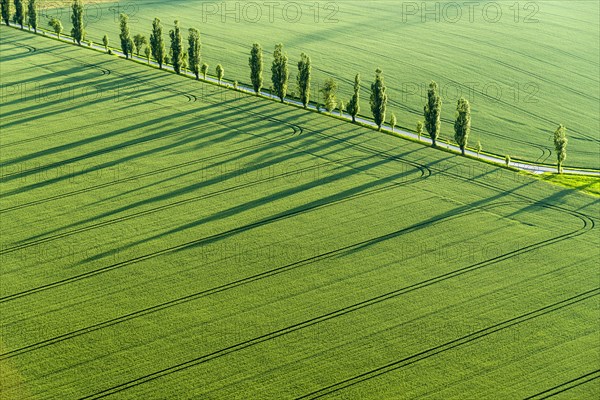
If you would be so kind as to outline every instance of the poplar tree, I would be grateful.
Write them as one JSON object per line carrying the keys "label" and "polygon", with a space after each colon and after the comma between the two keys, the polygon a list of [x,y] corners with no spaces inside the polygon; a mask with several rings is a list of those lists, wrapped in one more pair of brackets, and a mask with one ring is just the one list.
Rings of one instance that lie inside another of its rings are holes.
{"label": "poplar tree", "polygon": [[203,75],[203,79],[206,80],[207,74],[209,69],[209,65],[207,63],[203,63],[201,69],[201,71]]}
{"label": "poplar tree", "polygon": [[125,14],[121,13],[119,18],[120,24],[120,33],[119,38],[120,36],[121,49],[127,60],[132,54],[133,52],[133,42],[130,35],[130,31],[128,25],[128,21],[129,17]]}
{"label": "poplar tree", "polygon": [[454,137],[461,150],[463,157],[465,153],[465,148],[467,145],[470,132],[471,124],[471,115],[470,106],[469,102],[465,99],[461,97],[457,102],[457,106],[456,119],[454,125],[454,129],[455,133]]}
{"label": "poplar tree", "polygon": [[152,26],[152,32],[150,36],[150,44],[152,55],[158,64],[160,69],[162,69],[165,58],[165,46],[162,33],[163,29],[160,19],[154,18]]}
{"label": "poplar tree", "polygon": [[435,81],[431,81],[428,91],[428,100],[424,108],[424,113],[425,127],[432,140],[432,146],[436,147],[436,141],[440,135],[441,121],[441,111],[442,101],[438,93],[438,86]]}
{"label": "poplar tree", "polygon": [[29,0],[28,3],[27,11],[28,17],[28,23],[33,30],[37,33],[38,22],[37,21],[37,1],[35,0]]}
{"label": "poplar tree", "polygon": [[348,103],[347,108],[348,113],[352,116],[352,122],[355,123],[356,121],[356,117],[360,111],[360,74],[356,74],[355,78],[354,87],[354,91],[353,95],[351,99]]}
{"label": "poplar tree", "polygon": [[280,99],[283,104],[287,91],[289,74],[288,67],[288,59],[287,55],[283,51],[283,44],[276,44],[275,50],[273,54],[274,59],[272,65],[272,80],[273,86],[275,93]]}
{"label": "poplar tree", "polygon": [[83,19],[84,10],[82,0],[74,0],[72,4],[72,12],[71,19],[73,27],[72,26],[71,35],[78,45],[81,45],[81,43],[85,38],[85,33]]}
{"label": "poplar tree", "polygon": [[557,172],[562,175],[563,169],[563,163],[566,158],[566,149],[568,142],[566,135],[566,128],[561,123],[554,134],[554,143],[557,156]]}
{"label": "poplar tree", "polygon": [[106,35],[104,35],[102,40],[103,42],[104,48],[105,46],[105,51],[108,52],[109,40],[108,36]]}
{"label": "poplar tree", "polygon": [[195,75],[196,79],[199,79],[200,68],[201,52],[201,39],[199,30],[194,28],[190,28],[188,32],[188,62],[190,71]]}
{"label": "poplar tree", "polygon": [[182,36],[180,30],[179,23],[176,19],[174,22],[174,29],[170,30],[169,34],[171,41],[171,52],[172,56],[171,58],[174,71],[179,75],[181,71],[183,51]]}
{"label": "poplar tree", "polygon": [[371,109],[375,123],[380,131],[382,125],[385,120],[388,97],[386,93],[386,87],[384,84],[383,74],[381,69],[378,68],[376,71],[376,77],[375,81],[371,86],[371,94],[370,101]]}
{"label": "poplar tree", "polygon": [[310,101],[310,92],[311,70],[312,70],[310,57],[303,53],[302,52],[300,60],[298,63],[298,70],[297,81],[301,102],[306,109]]}
{"label": "poplar tree", "polygon": [[13,17],[14,22],[20,25],[21,29],[23,29],[24,19],[24,13],[23,4],[22,0],[14,0],[15,13]]}
{"label": "poplar tree", "polygon": [[254,91],[258,95],[262,89],[263,83],[263,51],[261,45],[258,43],[254,43],[252,47],[249,60],[249,64],[251,72],[251,80]]}
{"label": "poplar tree", "polygon": [[219,85],[220,85],[222,80],[224,76],[224,69],[221,64],[218,64],[216,67],[216,73]]}
{"label": "poplar tree", "polygon": [[1,10],[2,18],[6,25],[10,25],[10,0],[1,0],[0,6]]}

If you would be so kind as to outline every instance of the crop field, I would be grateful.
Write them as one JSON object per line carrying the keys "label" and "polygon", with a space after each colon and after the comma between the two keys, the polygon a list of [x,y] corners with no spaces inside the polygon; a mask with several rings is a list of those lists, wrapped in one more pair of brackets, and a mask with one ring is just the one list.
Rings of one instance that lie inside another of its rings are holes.
{"label": "crop field", "polygon": [[600,396],[600,343],[598,330],[600,297],[598,198],[317,114],[162,72],[97,52],[2,26],[0,30],[1,73],[0,198],[0,399],[174,399],[401,398],[460,399],[525,398],[590,399]]}
{"label": "crop field", "polygon": [[[263,45],[268,70],[273,48],[279,42],[283,43],[290,59],[291,92],[297,92],[295,83],[296,65],[302,51],[311,56],[313,64],[313,93],[317,93],[325,78],[332,77],[339,82],[339,98],[348,102],[355,73],[361,73],[363,91],[361,112],[369,117],[368,91],[377,67],[383,68],[390,98],[389,110],[398,116],[399,126],[413,130],[418,120],[422,119],[428,84],[432,79],[439,83],[443,101],[441,139],[452,141],[456,101],[463,96],[471,102],[473,113],[471,148],[480,140],[484,150],[518,159],[551,164],[556,162],[551,136],[559,122],[567,126],[570,140],[567,166],[598,169],[600,149],[598,103],[600,99],[600,47],[599,2],[585,0],[520,2],[508,1],[460,3],[446,1],[436,2],[377,0],[373,1],[341,0],[330,2],[301,1],[293,2],[256,2],[175,0],[159,2],[152,0],[92,1],[86,9],[87,37],[98,44],[106,33],[114,46],[118,49],[118,14],[129,14],[132,34],[149,35],[153,18],[158,17],[164,22],[166,35],[175,20],[179,20],[186,36],[189,27],[198,28],[202,35],[202,60],[210,65],[211,75],[219,62],[225,67],[225,79],[249,84],[248,57],[253,41]],[[60,17],[66,27],[70,25],[68,9],[44,8],[45,15]],[[265,87],[269,88],[270,80],[266,77]]]}

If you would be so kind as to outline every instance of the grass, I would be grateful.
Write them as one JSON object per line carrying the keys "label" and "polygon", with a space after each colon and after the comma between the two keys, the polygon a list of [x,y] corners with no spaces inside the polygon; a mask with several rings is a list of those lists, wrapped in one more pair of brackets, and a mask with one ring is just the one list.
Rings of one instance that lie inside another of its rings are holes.
{"label": "grass", "polygon": [[543,174],[541,177],[542,180],[566,187],[576,189],[596,196],[600,196],[600,178],[591,176],[577,175],[573,175]]}
{"label": "grass", "polygon": [[[3,82],[0,134],[0,256],[1,372],[7,375],[0,397],[96,398],[113,392],[119,398],[313,398],[321,394],[345,398],[527,398],[597,371],[598,346],[598,200],[508,170],[436,150],[324,116],[157,71],[108,56],[0,26]],[[569,389],[583,398],[594,398],[600,391],[597,379]]]}
{"label": "grass", "polygon": [[[531,4],[519,3],[519,15],[515,17],[514,2],[498,1],[502,14],[500,20],[494,23],[482,15],[483,4],[469,21],[467,8],[462,10],[463,16],[457,23],[450,22],[449,9],[456,2],[437,2],[430,7],[439,6],[441,20],[422,22],[420,13],[402,16],[402,6],[390,0],[369,1],[342,0],[333,3],[338,9],[334,17],[328,18],[332,12],[319,2],[320,13],[316,18],[309,6],[315,2],[299,2],[303,11],[298,22],[290,22],[290,16],[283,16],[283,4],[275,8],[272,21],[268,16],[268,9],[262,8],[258,22],[252,20],[250,12],[243,3],[218,2],[220,10],[210,8],[214,3],[187,1],[160,2],[137,0],[128,2],[94,5],[86,28],[90,39],[99,44],[104,34],[108,34],[113,45],[118,47],[118,24],[116,16],[119,12],[129,13],[131,32],[149,35],[152,19],[159,16],[165,25],[165,41],[173,20],[178,19],[184,31],[190,26],[202,30],[203,62],[209,63],[212,75],[218,62],[225,67],[227,80],[249,84],[248,57],[253,41],[261,42],[265,50],[265,87],[270,87],[270,53],[278,41],[282,42],[290,58],[290,92],[295,90],[296,63],[302,51],[310,54],[313,64],[313,99],[318,94],[320,86],[327,77],[334,77],[340,84],[339,98],[347,102],[350,97],[355,73],[363,75],[361,113],[369,116],[368,91],[377,66],[383,69],[390,99],[388,114],[396,113],[399,127],[413,129],[421,118],[428,82],[435,79],[440,86],[444,101],[441,139],[452,141],[456,102],[461,95],[470,100],[473,112],[472,147],[480,139],[485,150],[497,154],[510,154],[512,158],[550,164],[555,163],[552,134],[560,122],[567,126],[570,139],[568,167],[599,168],[597,155],[600,150],[597,104],[600,97],[598,74],[600,48],[597,1],[541,1]],[[70,26],[67,12],[53,9],[45,14],[62,16],[64,27]],[[235,22],[236,12],[222,16],[223,7],[233,10],[239,7],[239,22]],[[574,34],[579,38],[575,44],[570,39]]]}

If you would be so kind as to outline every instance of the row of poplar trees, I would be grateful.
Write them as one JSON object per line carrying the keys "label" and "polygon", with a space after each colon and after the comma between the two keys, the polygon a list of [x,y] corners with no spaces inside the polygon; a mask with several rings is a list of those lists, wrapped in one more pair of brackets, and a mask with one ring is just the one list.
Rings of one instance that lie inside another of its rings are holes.
{"label": "row of poplar trees", "polygon": [[[182,69],[188,68],[198,80],[201,72],[205,80],[208,69],[207,63],[201,64],[201,45],[200,32],[194,28],[188,30],[188,48],[185,52],[182,35],[178,21],[174,21],[174,29],[169,31],[170,49],[168,54],[163,38],[163,27],[159,18],[155,18],[152,24],[152,32],[148,42],[142,34],[131,36],[128,24],[128,15],[121,14],[119,20],[121,49],[126,58],[130,58],[135,49],[138,56],[141,48],[145,46],[145,54],[149,62],[150,53],[160,68],[169,61],[176,73],[181,73]],[[439,94],[438,86],[433,80],[429,86],[426,103],[424,107],[424,122],[417,122],[417,133],[420,137],[425,127],[434,147],[440,135],[442,99]],[[277,44],[273,53],[271,70],[272,89],[282,103],[287,95],[289,75],[288,64],[288,56],[284,52],[282,44]],[[370,105],[374,121],[380,131],[386,119],[388,98],[382,70],[378,68],[375,73],[375,81],[371,84]],[[468,100],[461,97],[457,102],[454,126],[454,138],[464,156],[468,141],[471,125],[471,109]],[[309,106],[311,94],[311,58],[303,52],[297,64],[298,69],[297,80],[300,101],[305,109]],[[260,44],[254,42],[249,57],[250,75],[253,89],[258,96],[263,86],[263,50]],[[28,0],[26,13],[23,0],[13,0],[14,8],[13,22],[23,27],[26,15],[29,27],[38,32],[37,0]],[[84,9],[82,0],[74,0],[71,7],[72,39],[79,44],[85,40],[83,17]],[[568,141],[566,135],[566,129],[561,123],[554,134],[554,143],[557,156],[558,172],[562,173],[562,166],[566,158],[566,148]],[[356,74],[354,82],[353,94],[347,105],[347,111],[355,123],[360,110],[360,75]],[[333,79],[329,78],[324,82],[322,90],[325,108],[330,112],[336,107],[335,94],[338,86]],[[8,26],[10,21],[10,0],[0,0],[1,17]],[[49,23],[59,36],[62,31],[62,24],[54,18]],[[224,74],[224,69],[220,63],[216,68],[217,77],[220,84]],[[389,122],[393,131],[397,122],[396,116],[392,114]],[[103,44],[108,52],[108,38],[105,34]],[[339,104],[340,114],[344,111],[344,102]],[[482,147],[478,142],[478,153]]]}
{"label": "row of poplar trees", "polygon": [[[13,0],[14,6],[14,13],[12,17],[13,23],[18,24],[23,29],[25,23],[37,33],[38,25],[38,17],[37,12],[38,4],[37,0],[27,0],[27,11],[25,11],[25,2],[22,0]],[[71,16],[72,27],[71,32],[71,38],[80,45],[85,38],[84,20],[84,8],[82,0],[74,0],[71,6],[72,11]],[[10,0],[0,0],[0,11],[2,20],[8,25],[10,24]],[[63,30],[62,23],[56,18],[51,18],[49,24],[53,29],[59,38]]]}

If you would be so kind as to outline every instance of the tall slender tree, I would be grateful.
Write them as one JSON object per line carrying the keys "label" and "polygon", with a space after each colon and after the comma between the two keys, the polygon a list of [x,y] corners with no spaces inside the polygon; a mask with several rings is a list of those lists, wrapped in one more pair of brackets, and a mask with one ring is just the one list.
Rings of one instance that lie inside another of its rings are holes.
{"label": "tall slender tree", "polygon": [[385,120],[388,97],[386,93],[386,87],[384,83],[383,74],[382,70],[378,68],[376,71],[376,77],[375,81],[371,86],[371,96],[370,101],[371,109],[375,122],[378,127],[378,130],[381,130],[382,125]]}
{"label": "tall slender tree", "polygon": [[163,31],[162,25],[160,19],[154,18],[152,26],[152,32],[150,36],[150,45],[153,57],[158,64],[160,69],[162,69],[165,59],[165,55],[166,51],[162,33]]}
{"label": "tall slender tree", "polygon": [[201,71],[203,75],[203,79],[206,80],[208,71],[209,69],[209,65],[207,63],[203,63],[201,69]]}
{"label": "tall slender tree", "polygon": [[199,30],[194,28],[190,28],[188,32],[188,62],[190,71],[195,75],[196,79],[199,79],[201,56],[201,38]]}
{"label": "tall slender tree", "polygon": [[281,102],[284,102],[287,92],[289,75],[288,66],[288,57],[283,51],[283,44],[280,43],[276,45],[273,55],[272,72],[272,81],[275,94],[279,97]]}
{"label": "tall slender tree", "polygon": [[85,33],[84,24],[83,20],[84,8],[82,0],[74,0],[72,4],[72,11],[71,20],[73,26],[71,30],[71,34],[72,38],[76,41],[79,46],[81,43],[85,38]]}
{"label": "tall slender tree", "polygon": [[142,50],[143,46],[148,44],[147,38],[142,34],[136,34],[133,38],[134,45],[136,54],[139,58],[140,52]]}
{"label": "tall slender tree", "polygon": [[105,34],[102,39],[104,47],[105,47],[105,51],[108,52],[109,40],[108,36]]}
{"label": "tall slender tree", "polygon": [[465,154],[465,148],[467,145],[470,132],[471,124],[471,113],[470,106],[469,102],[465,99],[461,97],[457,102],[456,119],[454,124],[454,128],[455,134],[454,136],[455,140],[459,146],[463,157]]}
{"label": "tall slender tree", "polygon": [[121,44],[121,49],[127,60],[132,54],[133,52],[133,41],[131,38],[130,32],[128,24],[129,17],[125,14],[121,13],[119,18],[120,24],[120,32],[119,36]]}
{"label": "tall slender tree", "polygon": [[169,34],[171,41],[171,52],[172,56],[171,58],[174,71],[178,74],[180,74],[182,65],[183,54],[183,50],[182,37],[179,25],[179,21],[175,20],[174,23],[174,29],[170,30]]}
{"label": "tall slender tree", "polygon": [[14,3],[15,13],[13,17],[14,22],[20,25],[21,29],[23,28],[24,20],[24,12],[23,1],[21,0],[14,0]]}
{"label": "tall slender tree", "polygon": [[311,77],[311,73],[312,69],[310,57],[302,52],[300,60],[298,63],[298,69],[297,82],[299,90],[300,98],[304,108],[308,108],[307,107],[310,101],[310,97],[311,93],[310,89]]}
{"label": "tall slender tree", "polygon": [[10,0],[0,0],[1,1],[0,6],[1,10],[2,18],[6,25],[10,25]]}
{"label": "tall slender tree", "polygon": [[263,84],[263,51],[261,45],[258,43],[254,43],[252,47],[249,59],[250,72],[253,89],[258,96],[262,88]]}
{"label": "tall slender tree", "polygon": [[438,86],[435,81],[431,81],[428,91],[428,100],[424,108],[424,113],[425,127],[431,138],[433,147],[436,147],[436,141],[440,135],[441,121],[441,113],[442,101],[438,93]]}
{"label": "tall slender tree", "polygon": [[37,15],[37,1],[35,0],[29,0],[28,3],[27,11],[28,17],[28,23],[31,28],[37,33],[38,22]]}
{"label": "tall slender tree", "polygon": [[563,164],[566,159],[567,153],[566,155],[566,151],[568,140],[566,134],[566,129],[564,125],[560,124],[554,134],[554,143],[557,156],[557,172],[562,175],[563,169]]}
{"label": "tall slender tree", "polygon": [[347,108],[348,113],[352,116],[352,122],[355,123],[356,121],[356,117],[360,111],[360,74],[356,74],[354,84],[354,92],[352,97],[348,103]]}
{"label": "tall slender tree", "polygon": [[218,64],[216,67],[216,73],[219,85],[220,85],[224,76],[224,69],[221,64]]}

